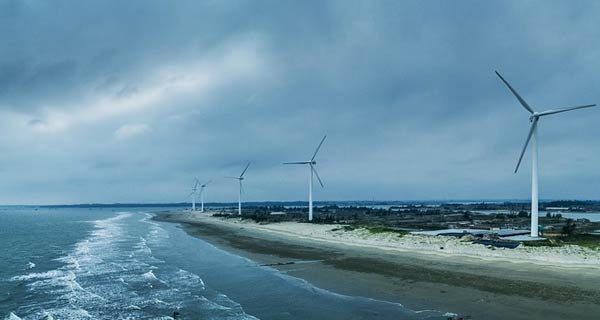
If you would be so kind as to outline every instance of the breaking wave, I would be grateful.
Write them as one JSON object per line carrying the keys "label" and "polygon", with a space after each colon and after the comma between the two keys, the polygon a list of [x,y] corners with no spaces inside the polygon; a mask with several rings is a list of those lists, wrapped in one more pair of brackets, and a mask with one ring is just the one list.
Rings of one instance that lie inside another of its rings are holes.
{"label": "breaking wave", "polygon": [[[87,238],[75,244],[71,251],[55,260],[63,265],[59,268],[43,272],[33,272],[13,277],[11,281],[23,283],[35,298],[35,302],[23,305],[5,318],[10,320],[27,319],[172,319],[171,315],[176,311],[196,319],[200,313],[205,317],[216,319],[256,319],[244,313],[240,306],[223,295],[210,294],[206,290],[203,280],[197,275],[170,265],[152,255],[151,245],[158,244],[169,237],[168,232],[155,223],[149,220],[149,214],[140,219],[131,213],[124,212],[107,219],[93,221],[93,229]],[[30,263],[29,270],[36,265]]]}

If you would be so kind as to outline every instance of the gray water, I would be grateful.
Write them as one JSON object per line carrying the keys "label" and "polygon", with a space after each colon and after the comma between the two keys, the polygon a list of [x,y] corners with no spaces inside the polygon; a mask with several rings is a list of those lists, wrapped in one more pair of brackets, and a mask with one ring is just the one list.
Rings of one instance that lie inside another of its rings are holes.
{"label": "gray water", "polygon": [[[590,220],[592,222],[600,222],[600,212],[585,212],[581,213],[575,212],[563,212],[551,211],[550,214],[561,214],[562,218],[575,219],[580,219],[582,218]],[[516,214],[517,212],[509,210],[477,210],[476,213],[487,214]],[[541,211],[537,212],[539,217],[546,217],[547,211]]]}
{"label": "gray water", "polygon": [[344,296],[318,288],[301,279],[291,277],[271,268],[258,266],[255,262],[223,251],[202,240],[187,235],[178,225],[152,221],[150,213],[134,210],[120,212],[109,209],[60,209],[0,208],[0,316],[9,319],[170,319],[176,310],[181,319],[443,319],[442,311],[412,311],[399,304],[359,297]]}

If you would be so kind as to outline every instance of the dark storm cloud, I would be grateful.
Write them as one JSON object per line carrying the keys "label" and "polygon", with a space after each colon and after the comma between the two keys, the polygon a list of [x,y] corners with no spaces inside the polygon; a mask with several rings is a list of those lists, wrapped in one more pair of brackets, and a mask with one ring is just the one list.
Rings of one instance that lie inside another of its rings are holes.
{"label": "dark storm cloud", "polygon": [[[397,199],[528,198],[528,157],[518,176],[511,173],[529,126],[526,113],[492,72],[497,69],[538,109],[599,102],[597,68],[600,55],[596,17],[600,10],[596,2],[548,2],[346,1],[178,1],[78,2],[7,1],[0,3],[0,114],[1,118],[0,203],[182,201],[194,177],[216,180],[209,195],[220,202],[235,199],[235,185],[221,177],[238,173],[251,160],[246,189],[250,200],[304,199],[308,177],[304,167],[281,167],[280,162],[308,158],[323,134],[329,134],[319,158],[319,169],[327,188],[318,191],[317,199]],[[540,128],[542,198],[598,198],[600,148],[594,142],[600,131],[596,124],[599,110],[585,110],[542,121]]]}

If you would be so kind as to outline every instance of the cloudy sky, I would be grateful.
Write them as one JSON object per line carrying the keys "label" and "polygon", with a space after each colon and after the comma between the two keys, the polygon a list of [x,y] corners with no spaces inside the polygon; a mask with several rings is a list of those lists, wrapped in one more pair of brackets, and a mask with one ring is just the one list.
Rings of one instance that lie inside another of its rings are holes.
{"label": "cloudy sky", "polygon": [[[282,166],[280,162],[307,160],[323,135],[328,135],[317,161],[326,188],[316,190],[316,200],[529,199],[531,158],[528,152],[518,175],[512,173],[529,127],[528,114],[493,73],[497,68],[536,110],[600,102],[600,27],[600,3],[593,1],[495,1],[177,1],[0,1],[0,204],[43,204],[103,202],[185,202],[194,177],[214,180],[206,195],[208,201],[236,201],[236,182],[222,177],[239,174],[247,161],[252,161],[245,185],[248,200],[305,200],[309,170],[300,166]],[[582,110],[543,119],[540,124],[540,198],[600,199],[600,108]]]}

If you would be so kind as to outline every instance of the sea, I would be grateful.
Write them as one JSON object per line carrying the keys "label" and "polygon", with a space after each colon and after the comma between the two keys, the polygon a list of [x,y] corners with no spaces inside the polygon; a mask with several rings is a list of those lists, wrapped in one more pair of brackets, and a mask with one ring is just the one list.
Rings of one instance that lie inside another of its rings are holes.
{"label": "sea", "polygon": [[0,319],[268,319],[448,319],[449,313],[433,310],[410,310],[401,304],[363,297],[342,295],[319,288],[304,280],[290,276],[270,267],[261,266],[253,261],[224,251],[203,240],[189,236],[176,224],[152,221],[152,214],[164,208],[58,208],[0,207]]}

